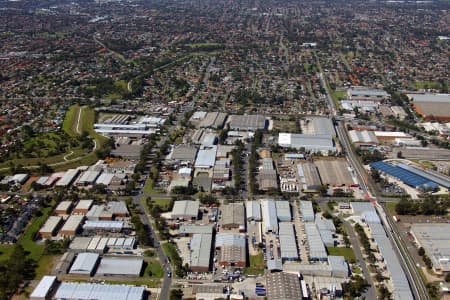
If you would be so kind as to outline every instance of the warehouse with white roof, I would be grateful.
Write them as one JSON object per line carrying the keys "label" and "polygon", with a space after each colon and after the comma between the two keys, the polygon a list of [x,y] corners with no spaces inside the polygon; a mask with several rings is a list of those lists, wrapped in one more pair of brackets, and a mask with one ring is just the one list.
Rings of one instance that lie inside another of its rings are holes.
{"label": "warehouse with white roof", "polygon": [[320,152],[337,151],[335,146],[331,135],[317,135],[305,134],[283,133],[279,133],[278,140],[278,145],[285,148],[293,148],[298,149],[303,148],[307,151],[316,152]]}
{"label": "warehouse with white roof", "polygon": [[261,204],[263,219],[264,231],[267,232],[271,232],[278,233],[278,222],[276,208],[275,201],[271,200],[262,200]]}
{"label": "warehouse with white roof", "polygon": [[307,239],[307,244],[309,253],[309,257],[310,261],[327,261],[328,256],[325,247],[318,230],[314,223],[304,223],[305,232]]}
{"label": "warehouse with white roof", "polygon": [[142,269],[144,263],[142,258],[116,257],[103,257],[100,263],[96,273],[97,276],[140,276]]}
{"label": "warehouse with white roof", "polygon": [[212,239],[212,234],[194,234],[190,241],[190,260],[189,264],[190,268],[193,272],[208,272],[210,269],[211,261]]}
{"label": "warehouse with white roof", "polygon": [[79,253],[71,267],[69,273],[72,274],[89,275],[93,275],[95,269],[98,263],[99,258],[99,254],[95,253]]}
{"label": "warehouse with white roof", "polygon": [[247,221],[248,220],[261,221],[261,207],[259,202],[255,201],[247,201],[246,206]]}
{"label": "warehouse with white roof", "polygon": [[276,210],[277,218],[280,222],[290,222],[292,219],[291,210],[290,205],[288,201],[277,201],[275,202],[276,206]]}
{"label": "warehouse with white roof", "polygon": [[217,148],[217,146],[213,146],[205,149],[200,149],[197,156],[195,163],[195,168],[204,169],[209,169],[213,167],[214,167],[215,163]]}
{"label": "warehouse with white roof", "polygon": [[306,222],[314,222],[315,217],[313,208],[312,203],[311,201],[300,201],[300,213],[303,221]]}
{"label": "warehouse with white roof", "polygon": [[299,259],[298,251],[294,229],[293,225],[289,223],[279,223],[279,236],[281,252],[281,256],[282,260],[295,261]]}
{"label": "warehouse with white roof", "polygon": [[174,204],[171,214],[171,218],[173,219],[188,220],[197,219],[199,212],[199,207],[200,205],[198,201],[182,200],[180,201],[175,201]]}
{"label": "warehouse with white roof", "polygon": [[85,283],[63,282],[58,289],[54,297],[56,300],[90,300],[94,299],[99,300],[143,300],[145,289],[144,287],[138,287],[127,285],[120,285],[98,284]]}
{"label": "warehouse with white roof", "polygon": [[30,295],[30,300],[45,300],[50,299],[49,295],[50,296],[52,292],[55,288],[57,283],[57,280],[56,276],[43,276],[43,277]]}

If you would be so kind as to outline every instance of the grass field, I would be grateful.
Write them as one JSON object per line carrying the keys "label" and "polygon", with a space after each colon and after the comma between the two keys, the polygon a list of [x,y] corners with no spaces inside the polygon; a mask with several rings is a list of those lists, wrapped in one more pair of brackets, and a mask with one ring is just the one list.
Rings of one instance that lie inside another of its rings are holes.
{"label": "grass field", "polygon": [[143,193],[146,194],[162,194],[161,190],[155,189],[153,187],[153,180],[149,179],[146,182],[145,186],[144,184]]}
{"label": "grass field", "polygon": [[296,125],[296,121],[280,120],[274,120],[273,130],[278,130],[284,132],[297,132],[298,130]]}
{"label": "grass field", "polygon": [[256,275],[263,274],[264,272],[264,257],[262,252],[256,255],[250,255],[249,260],[250,258],[250,266],[245,268],[244,271],[245,274]]}
{"label": "grass field", "polygon": [[169,257],[171,264],[176,260],[175,255],[177,254],[177,250],[175,245],[167,242],[168,243],[165,243],[161,244],[166,255]]}
{"label": "grass field", "polygon": [[391,216],[392,214],[392,216],[397,214],[395,209],[396,205],[396,203],[394,202],[386,202],[386,206],[388,211]]}
{"label": "grass field", "polygon": [[327,247],[327,252],[328,250],[329,255],[338,256],[344,256],[347,261],[350,262],[356,261],[355,255],[352,249],[353,248],[339,247]]}
{"label": "grass field", "polygon": [[[162,265],[157,261],[148,261],[147,264],[146,268],[145,268],[143,277],[156,278],[162,278],[164,275],[164,273]],[[151,271],[152,275],[149,275],[149,271]]]}
{"label": "grass field", "polygon": [[76,130],[79,112],[80,110],[80,106],[78,105],[74,105],[70,107],[66,113],[62,128],[64,132],[65,132],[70,136],[76,136],[77,134],[77,130]]}
{"label": "grass field", "polygon": [[331,95],[332,95],[332,97],[335,101],[339,101],[343,99],[346,94],[346,92],[344,91],[333,91]]}
{"label": "grass field", "polygon": [[152,198],[152,203],[153,201],[154,205],[159,206],[163,211],[167,211],[170,206],[171,208],[172,204],[172,199],[164,198]]}
{"label": "grass field", "polygon": [[418,81],[411,84],[417,89],[439,89],[441,88],[441,84],[439,82],[425,81]]}

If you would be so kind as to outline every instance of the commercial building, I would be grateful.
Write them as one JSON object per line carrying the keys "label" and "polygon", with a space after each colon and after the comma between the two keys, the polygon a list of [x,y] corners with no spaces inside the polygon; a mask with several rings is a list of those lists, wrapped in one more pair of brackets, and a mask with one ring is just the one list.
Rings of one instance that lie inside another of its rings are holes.
{"label": "commercial building", "polygon": [[303,299],[304,295],[302,293],[299,276],[297,274],[293,274],[282,272],[278,272],[274,273],[270,273],[266,275],[267,289],[267,299],[276,300],[294,300]]}
{"label": "commercial building", "polygon": [[198,201],[180,200],[182,201],[175,201],[174,204],[171,214],[171,218],[173,219],[188,220],[197,219],[199,212],[199,207],[200,205]]}
{"label": "commercial building", "polygon": [[283,133],[279,133],[278,140],[278,145],[285,148],[292,148],[299,149],[303,148],[307,151],[316,152],[326,152],[330,151],[335,152],[336,148],[333,141],[332,136],[328,135],[317,135],[303,134]]}
{"label": "commercial building", "polygon": [[312,202],[310,201],[300,201],[300,209],[299,207],[301,217],[304,222],[314,222],[315,218],[314,210],[313,209]]}
{"label": "commercial building", "polygon": [[273,189],[277,189],[278,187],[277,174],[275,169],[274,166],[272,158],[263,158],[261,162],[261,166],[259,169],[258,175],[259,189],[263,191],[267,191]]}
{"label": "commercial building", "polygon": [[189,264],[190,268],[193,272],[208,272],[210,269],[211,261],[212,239],[212,234],[193,234],[193,235],[190,241],[190,260]]}
{"label": "commercial building", "polygon": [[276,206],[276,212],[278,221],[283,222],[290,222],[292,219],[291,210],[290,205],[288,201],[277,201],[275,202]]}
{"label": "commercial building", "polygon": [[418,114],[419,114],[426,120],[450,121],[450,94],[436,94],[426,93],[424,94],[410,94],[406,95],[413,101],[413,106]]}
{"label": "commercial building", "polygon": [[140,276],[143,267],[143,263],[144,263],[142,258],[134,258],[112,257],[103,257],[100,263],[96,273],[97,276]]}
{"label": "commercial building", "polygon": [[99,258],[99,254],[95,253],[79,253],[71,267],[69,273],[72,274],[89,275],[89,276],[93,275],[94,271],[94,270],[97,266]]}
{"label": "commercial building", "polygon": [[402,132],[398,132],[380,131],[374,131],[373,133],[380,143],[381,144],[386,144],[390,145],[391,144],[395,144],[396,139],[402,139],[404,140],[409,139],[413,139],[414,138],[410,135],[406,133]]}
{"label": "commercial building", "polygon": [[262,200],[261,204],[263,219],[263,227],[265,232],[269,232],[278,233],[278,222],[275,201],[271,200]]}
{"label": "commercial building", "polygon": [[65,215],[69,214],[73,204],[72,201],[61,201],[57,206],[54,211],[55,214],[60,215]]}
{"label": "commercial building", "polygon": [[279,236],[281,252],[281,258],[284,262],[285,260],[289,261],[295,261],[299,259],[296,238],[293,225],[289,223],[279,223]]}
{"label": "commercial building", "polygon": [[99,300],[142,300],[144,296],[145,288],[126,285],[93,284],[87,283],[83,283],[63,282],[59,287],[54,297],[56,300],[90,300],[94,299]]}
{"label": "commercial building", "polygon": [[74,237],[79,231],[81,227],[82,222],[83,222],[85,217],[81,215],[71,215],[67,220],[59,232],[59,235],[63,237]]}
{"label": "commercial building", "polygon": [[252,221],[261,221],[261,207],[259,202],[257,201],[247,201],[246,206],[246,212],[247,220]]}
{"label": "commercial building", "polygon": [[46,221],[42,228],[39,231],[39,236],[44,239],[49,239],[54,236],[55,236],[58,231],[58,230],[62,223],[62,217],[60,216],[50,216]]}
{"label": "commercial building", "polygon": [[375,146],[380,144],[378,143],[380,143],[378,139],[375,135],[373,131],[369,131],[365,130],[364,131],[354,130],[350,130],[348,133],[352,143],[357,146]]}
{"label": "commercial building", "polygon": [[209,127],[219,129],[221,129],[224,125],[227,115],[226,113],[218,112],[208,112],[206,116],[200,121],[199,126],[199,127],[203,128],[207,128]]}
{"label": "commercial building", "polygon": [[91,207],[94,201],[92,200],[80,200],[73,210],[72,213],[72,214],[77,215],[86,215]]}
{"label": "commercial building", "polygon": [[230,203],[232,204],[225,205],[220,208],[222,212],[222,214],[221,225],[223,229],[228,229],[237,228],[241,231],[245,231],[245,215],[244,206],[240,203]]}
{"label": "commercial building", "polygon": [[265,129],[267,125],[267,121],[265,117],[261,115],[232,115],[228,118],[230,119],[229,123],[230,129],[240,131],[238,130],[245,131],[255,131],[259,129],[263,130],[264,129]]}
{"label": "commercial building", "polygon": [[30,295],[30,300],[50,300],[53,292],[54,291],[57,284],[57,277],[55,276],[43,276],[43,277]]}
{"label": "commercial building", "polygon": [[450,273],[450,249],[449,240],[450,224],[446,223],[436,223],[434,224],[413,224],[411,227],[411,234],[414,236],[415,240],[419,246],[424,248],[426,254],[430,259],[432,263],[434,271],[438,273]]}
{"label": "commercial building", "polygon": [[332,220],[323,218],[323,217],[318,214],[316,214],[315,223],[316,226],[319,231],[321,237],[324,244],[328,247],[333,247],[334,245],[334,240],[333,235],[335,234],[336,230],[336,229]]}

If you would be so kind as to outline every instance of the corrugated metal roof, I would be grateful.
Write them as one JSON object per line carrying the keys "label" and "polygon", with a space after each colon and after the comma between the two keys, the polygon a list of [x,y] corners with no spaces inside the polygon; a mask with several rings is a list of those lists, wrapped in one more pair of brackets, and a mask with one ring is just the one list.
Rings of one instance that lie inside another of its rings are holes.
{"label": "corrugated metal roof", "polygon": [[75,231],[80,225],[84,219],[84,216],[80,215],[71,215],[65,223],[62,228],[61,231]]}
{"label": "corrugated metal roof", "polygon": [[298,258],[298,251],[295,234],[294,229],[292,224],[288,223],[279,223],[279,234],[281,253],[281,258],[284,259],[293,260],[293,259],[297,260]]}
{"label": "corrugated metal roof", "polygon": [[315,217],[313,208],[312,203],[311,201],[300,201],[300,212],[302,216],[302,220],[306,222],[313,222]]}
{"label": "corrugated metal roof", "polygon": [[210,264],[211,253],[212,239],[212,234],[194,234],[190,242],[190,251],[191,249],[190,258],[190,266],[201,267],[205,267],[209,268]]}
{"label": "corrugated metal roof", "polygon": [[100,256],[96,253],[80,253],[75,260],[69,272],[71,274],[91,274]]}
{"label": "corrugated metal roof", "polygon": [[195,167],[198,168],[210,168],[214,166],[215,165],[215,161],[217,149],[217,146],[213,146],[206,149],[203,149],[199,150],[196,161],[195,162]]}
{"label": "corrugated metal roof", "polygon": [[172,211],[172,215],[175,216],[186,216],[197,217],[199,209],[199,202],[197,201],[182,200],[180,201],[175,201],[174,204]]}
{"label": "corrugated metal roof", "polygon": [[215,246],[218,248],[224,246],[236,246],[245,247],[246,243],[246,241],[245,237],[239,234],[229,233],[219,233],[216,235],[216,239]]}
{"label": "corrugated metal roof", "polygon": [[288,201],[277,201],[275,202],[276,206],[276,211],[277,217],[279,221],[286,221],[288,222],[292,220],[290,205]]}
{"label": "corrugated metal roof", "polygon": [[249,201],[246,203],[246,207],[247,219],[252,219],[257,220],[255,221],[261,220],[261,208],[259,202],[255,201]]}
{"label": "corrugated metal roof", "polygon": [[83,229],[102,229],[121,230],[124,226],[124,222],[122,221],[86,221],[84,225],[83,224]]}
{"label": "corrugated metal roof", "polygon": [[305,223],[304,225],[305,229],[305,233],[307,236],[307,242],[309,250],[309,254],[310,260],[327,260],[327,253],[323,242],[319,232],[316,227],[315,224],[311,223]]}
{"label": "corrugated metal roof", "polygon": [[415,188],[424,185],[430,185],[432,186],[437,184],[430,180],[420,175],[414,173],[404,167],[396,166],[386,163],[382,161],[378,161],[380,162],[371,163],[370,166],[371,167],[378,170],[383,173],[385,173],[397,178],[406,184]]}
{"label": "corrugated metal roof", "polygon": [[30,296],[30,298],[45,298],[48,294],[53,285],[55,284],[56,280],[56,276],[43,276],[43,277],[33,291]]}
{"label": "corrugated metal roof", "polygon": [[55,298],[60,299],[69,299],[90,300],[94,299],[99,300],[108,300],[112,299],[119,300],[141,300],[144,293],[144,287],[138,287],[126,285],[115,285],[101,284],[79,283],[63,282],[58,289],[55,295]]}
{"label": "corrugated metal roof", "polygon": [[135,276],[139,276],[141,272],[143,265],[143,258],[133,258],[111,257],[103,257],[98,268],[96,275],[114,275]]}
{"label": "corrugated metal roof", "polygon": [[264,225],[265,231],[269,231],[278,232],[278,221],[276,211],[276,206],[274,201],[272,200],[263,200],[261,204]]}

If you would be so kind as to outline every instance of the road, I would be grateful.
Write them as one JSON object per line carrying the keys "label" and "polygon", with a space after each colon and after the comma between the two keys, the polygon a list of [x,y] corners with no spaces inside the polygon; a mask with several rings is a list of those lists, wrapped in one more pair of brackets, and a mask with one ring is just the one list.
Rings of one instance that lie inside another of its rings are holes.
{"label": "road", "polygon": [[[376,189],[368,177],[367,173],[351,147],[351,143],[347,135],[342,121],[338,121],[336,129],[340,141],[351,166],[357,175],[359,180],[361,189],[373,200],[383,225],[390,241],[410,284],[410,287],[415,299],[429,299],[429,297],[424,283],[420,276],[419,272],[411,258],[409,253],[401,241],[398,235],[393,229],[390,222],[393,222],[387,217],[383,208],[376,202],[378,201]],[[322,86],[326,93],[326,96],[333,116],[337,116],[337,112],[335,104],[327,85],[323,73],[319,73],[319,78]]]}

